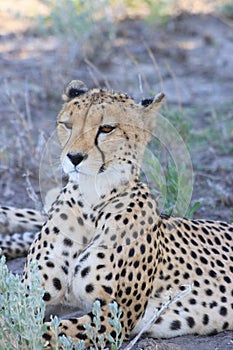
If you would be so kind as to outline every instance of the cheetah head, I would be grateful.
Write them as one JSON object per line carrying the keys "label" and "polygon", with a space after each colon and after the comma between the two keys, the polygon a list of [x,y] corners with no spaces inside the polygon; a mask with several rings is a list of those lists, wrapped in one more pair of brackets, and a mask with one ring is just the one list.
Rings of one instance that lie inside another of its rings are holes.
{"label": "cheetah head", "polygon": [[144,100],[139,104],[125,94],[96,88],[89,90],[81,81],[72,81],[67,87],[63,96],[65,103],[61,111],[58,116],[57,122],[58,136],[62,146],[61,162],[64,171],[73,182],[80,182],[81,176],[90,184],[93,179],[97,182],[114,187],[122,183],[126,183],[130,181],[132,177],[138,176],[144,150],[150,138],[158,109],[164,96],[163,92],[154,97],[156,98]]}

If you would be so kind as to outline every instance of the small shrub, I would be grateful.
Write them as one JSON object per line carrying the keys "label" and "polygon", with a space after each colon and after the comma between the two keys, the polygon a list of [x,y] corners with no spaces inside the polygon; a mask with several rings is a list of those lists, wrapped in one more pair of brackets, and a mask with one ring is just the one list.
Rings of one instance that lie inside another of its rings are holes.
{"label": "small shrub", "polygon": [[220,7],[220,12],[226,17],[230,19],[233,19],[233,1],[231,0],[230,1]]}
{"label": "small shrub", "polygon": [[[233,223],[233,218],[228,221],[231,223]],[[231,210],[232,215],[233,217],[233,207]]]}
{"label": "small shrub", "polygon": [[[41,287],[37,264],[34,262],[30,265],[31,284],[28,290],[21,280],[21,276],[10,272],[7,267],[4,255],[0,260],[0,350],[42,350],[43,346],[42,339],[42,335],[45,331],[46,327],[43,323],[45,312],[45,304],[43,300],[44,292]],[[104,340],[103,336],[99,332],[101,325],[100,318],[102,314],[99,301],[95,301],[92,311],[94,315],[93,321],[94,327],[87,323],[85,325],[88,337],[90,338],[94,345],[90,350],[105,348]],[[84,341],[75,342],[71,337],[59,336],[59,326],[60,322],[59,318],[55,317],[51,319],[51,327],[55,337],[53,348],[55,350],[62,348],[64,350],[86,350]],[[115,350],[119,349],[123,341],[121,334],[121,326],[120,319],[121,313],[116,302],[109,303],[109,308],[111,315],[108,319],[109,324],[113,326],[116,332],[116,339],[113,339],[110,334],[106,335],[111,345],[111,349]]]}
{"label": "small shrub", "polygon": [[41,287],[37,266],[35,264],[31,264],[31,285],[29,291],[21,282],[21,276],[9,272],[5,262],[5,257],[3,256],[0,261],[0,332],[0,340],[1,338],[0,349],[3,350],[7,349],[10,350],[37,350],[42,349],[42,335],[44,331],[43,321],[45,309],[45,304],[42,298],[44,293]]}

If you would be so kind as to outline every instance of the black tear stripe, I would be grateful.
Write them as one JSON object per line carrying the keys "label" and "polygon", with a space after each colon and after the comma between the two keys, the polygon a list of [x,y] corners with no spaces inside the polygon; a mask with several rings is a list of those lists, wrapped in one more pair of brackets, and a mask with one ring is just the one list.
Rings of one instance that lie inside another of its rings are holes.
{"label": "black tear stripe", "polygon": [[101,155],[102,161],[103,163],[99,170],[99,174],[100,173],[104,172],[105,168],[105,156],[103,152],[99,146],[98,143],[98,137],[100,133],[100,131],[99,129],[95,138],[95,145],[96,147],[99,151]]}

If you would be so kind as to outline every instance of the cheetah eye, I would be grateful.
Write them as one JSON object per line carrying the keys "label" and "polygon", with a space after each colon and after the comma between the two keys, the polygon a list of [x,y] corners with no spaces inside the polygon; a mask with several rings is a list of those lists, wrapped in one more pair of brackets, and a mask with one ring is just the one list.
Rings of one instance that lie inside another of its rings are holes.
{"label": "cheetah eye", "polygon": [[104,125],[99,127],[99,132],[102,133],[106,133],[106,134],[111,132],[117,127],[109,125],[108,125]]}
{"label": "cheetah eye", "polygon": [[72,123],[68,122],[61,122],[60,124],[64,126],[68,129],[70,129],[68,130],[72,129],[72,125],[73,127]]}

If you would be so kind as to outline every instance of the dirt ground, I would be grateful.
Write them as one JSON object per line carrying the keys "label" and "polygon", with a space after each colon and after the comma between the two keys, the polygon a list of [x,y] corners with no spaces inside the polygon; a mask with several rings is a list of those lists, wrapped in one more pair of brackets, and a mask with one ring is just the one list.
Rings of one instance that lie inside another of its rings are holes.
{"label": "dirt ground", "polygon": [[[167,23],[160,27],[137,18],[127,18],[116,24],[113,39],[109,40],[100,32],[91,45],[73,45],[67,40],[51,35],[41,36],[27,23],[15,18],[0,4],[0,83],[1,87],[0,102],[0,196],[2,204],[23,207],[35,207],[30,188],[26,180],[25,173],[29,174],[30,181],[35,193],[40,197],[38,174],[40,163],[41,148],[39,135],[43,133],[48,138],[55,129],[55,117],[61,106],[60,96],[65,84],[73,79],[84,80],[89,87],[96,85],[123,91],[139,100],[153,92],[164,91],[166,95],[166,108],[179,111],[190,126],[190,135],[187,144],[191,157],[194,177],[194,185],[192,203],[199,201],[202,205],[194,216],[229,221],[233,216],[233,110],[233,20],[225,17],[218,12],[202,11],[193,13],[183,12],[169,19]],[[166,340],[142,339],[133,349],[179,350],[233,349],[233,332],[227,332],[208,337],[198,336],[189,336]],[[16,259],[8,264],[14,272],[22,272],[23,259]],[[59,159],[54,159],[54,163],[59,163]]]}

